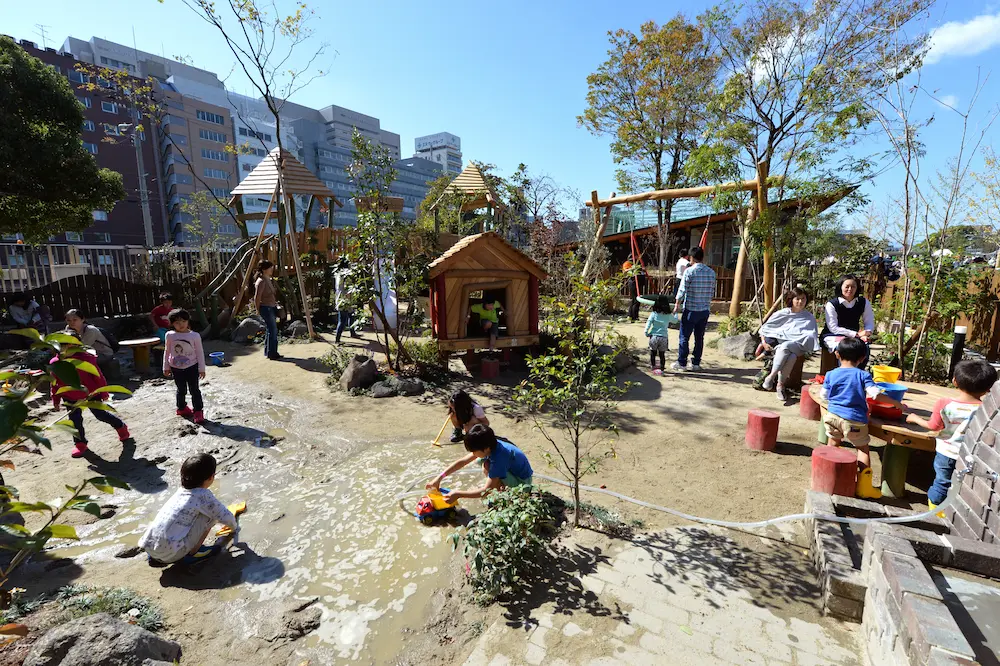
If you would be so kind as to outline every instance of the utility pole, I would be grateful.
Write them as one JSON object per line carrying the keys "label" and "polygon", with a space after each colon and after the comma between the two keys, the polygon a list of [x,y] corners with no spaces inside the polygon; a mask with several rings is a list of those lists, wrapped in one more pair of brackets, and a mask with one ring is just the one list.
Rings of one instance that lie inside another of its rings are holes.
{"label": "utility pole", "polygon": [[154,247],[153,229],[149,201],[149,196],[142,152],[142,142],[139,136],[139,115],[137,109],[132,107],[133,122],[131,130],[131,139],[135,149],[138,174],[140,199],[143,218],[145,237],[145,244],[147,249]]}

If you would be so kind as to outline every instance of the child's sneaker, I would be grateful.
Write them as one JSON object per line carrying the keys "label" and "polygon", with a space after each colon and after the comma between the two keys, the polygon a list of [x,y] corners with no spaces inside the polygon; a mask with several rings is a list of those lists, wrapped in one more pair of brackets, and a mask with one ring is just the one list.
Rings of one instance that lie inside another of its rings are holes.
{"label": "child's sneaker", "polygon": [[186,418],[190,417],[194,414],[193,410],[189,407],[185,406],[184,408],[176,410],[176,415]]}
{"label": "child's sneaker", "polygon": [[88,444],[85,442],[75,442],[73,451],[71,453],[71,457],[76,458],[82,458],[88,449]]}
{"label": "child's sneaker", "polygon": [[206,420],[202,411],[194,411],[193,414],[193,422],[197,424],[203,423]]}
{"label": "child's sneaker", "polygon": [[458,443],[464,441],[464,435],[462,427],[455,427],[451,439],[451,443]]}
{"label": "child's sneaker", "polygon": [[653,374],[657,376],[662,376],[663,372],[662,369],[658,368],[654,368],[653,370]]}
{"label": "child's sneaker", "polygon": [[123,425],[122,427],[115,429],[119,437],[119,441],[123,442],[132,438],[129,431],[127,425]]}

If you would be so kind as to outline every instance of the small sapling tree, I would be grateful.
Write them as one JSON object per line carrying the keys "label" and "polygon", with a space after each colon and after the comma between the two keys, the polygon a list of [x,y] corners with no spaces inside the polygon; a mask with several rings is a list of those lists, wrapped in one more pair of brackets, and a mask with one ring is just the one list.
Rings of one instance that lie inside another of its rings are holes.
{"label": "small sapling tree", "polygon": [[572,287],[560,300],[550,297],[545,299],[544,329],[555,338],[554,346],[528,359],[529,377],[518,388],[515,395],[517,401],[526,406],[534,421],[535,427],[552,448],[544,456],[571,484],[575,503],[574,526],[579,526],[580,508],[579,486],[581,477],[595,470],[602,457],[615,456],[617,398],[628,390],[629,383],[619,384],[615,364],[613,328],[599,318],[618,292],[619,280],[598,280],[592,283],[585,279],[578,266],[570,269]]}

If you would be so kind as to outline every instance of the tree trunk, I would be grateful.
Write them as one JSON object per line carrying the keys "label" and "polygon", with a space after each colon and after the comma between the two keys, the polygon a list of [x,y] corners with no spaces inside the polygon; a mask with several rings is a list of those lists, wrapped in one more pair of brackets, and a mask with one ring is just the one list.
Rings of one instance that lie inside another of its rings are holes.
{"label": "tree trunk", "polygon": [[[774,301],[774,276],[773,241],[772,236],[769,232],[765,237],[765,244],[763,256],[764,267],[763,271],[764,299],[766,307],[770,308]],[[769,161],[763,160],[757,164],[758,192],[757,202],[759,218],[766,221],[766,212],[768,208],[768,187],[767,180],[769,172]]]}

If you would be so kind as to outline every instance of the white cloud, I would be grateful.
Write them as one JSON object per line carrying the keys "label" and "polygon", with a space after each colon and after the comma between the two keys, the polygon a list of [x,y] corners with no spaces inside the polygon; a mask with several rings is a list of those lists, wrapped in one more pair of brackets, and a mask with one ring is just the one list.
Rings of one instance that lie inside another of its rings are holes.
{"label": "white cloud", "polygon": [[959,101],[958,97],[954,95],[945,95],[940,97],[936,100],[938,104],[944,108],[958,109],[958,105]]}
{"label": "white cloud", "polygon": [[968,56],[978,54],[1000,45],[1000,13],[977,16],[966,22],[948,22],[933,30],[930,36],[930,49],[925,60],[925,64],[933,64],[951,56]]}

